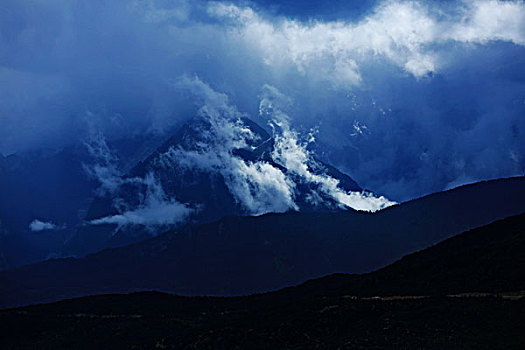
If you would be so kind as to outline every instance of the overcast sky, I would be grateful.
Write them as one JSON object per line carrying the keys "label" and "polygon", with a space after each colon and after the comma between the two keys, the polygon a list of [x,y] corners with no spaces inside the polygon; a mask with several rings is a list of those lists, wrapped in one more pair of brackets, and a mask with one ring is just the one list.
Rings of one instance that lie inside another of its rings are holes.
{"label": "overcast sky", "polygon": [[272,1],[244,2],[165,1],[142,0],[128,1],[3,0],[0,12],[0,153],[5,155],[39,147],[58,147],[82,138],[93,128],[110,138],[145,132],[162,133],[193,115],[199,108],[191,95],[180,90],[180,79],[197,78],[228,99],[237,110],[263,125],[267,122],[258,112],[266,85],[276,89],[289,101],[283,109],[295,131],[305,133],[316,130],[315,150],[320,156],[348,173],[363,186],[398,201],[477,180],[524,174],[525,165],[525,4],[521,1],[369,1],[367,6],[346,1],[301,3]]}

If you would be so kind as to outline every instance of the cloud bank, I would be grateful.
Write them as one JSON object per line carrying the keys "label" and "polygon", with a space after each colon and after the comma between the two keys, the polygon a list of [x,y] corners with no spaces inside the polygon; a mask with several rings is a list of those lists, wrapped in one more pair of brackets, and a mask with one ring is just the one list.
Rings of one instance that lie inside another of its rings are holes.
{"label": "cloud bank", "polygon": [[[317,129],[315,151],[324,160],[341,168],[365,187],[399,201],[446,188],[464,179],[477,180],[523,174],[525,170],[525,74],[525,6],[523,1],[378,1],[346,18],[344,8],[328,20],[291,15],[293,7],[283,15],[259,3],[143,0],[102,2],[5,0],[0,15],[0,151],[3,155],[41,147],[58,147],[88,137],[94,129],[111,139],[147,133],[160,137],[192,116],[195,110],[194,94],[183,93],[176,83],[181,75],[198,76],[215,90],[224,92],[238,111],[254,118],[257,114],[264,85],[275,87],[292,101],[286,113],[290,127],[304,134],[313,128]],[[278,199],[280,209],[291,203],[285,194],[286,183],[281,177]],[[242,170],[248,174],[246,182],[273,170],[256,167]],[[249,184],[243,191],[255,195]],[[98,171],[115,171],[102,166]]]}
{"label": "cloud bank", "polygon": [[498,40],[511,42],[518,45],[525,45],[525,7],[519,2],[483,1],[464,2],[456,9],[454,14],[445,14],[439,19],[432,15],[430,9],[421,3],[409,1],[387,1],[378,6],[371,15],[356,23],[348,23],[344,21],[303,23],[295,20],[281,19],[277,21],[264,19],[250,8],[219,2],[213,3],[207,8],[210,15],[229,20],[232,36],[259,51],[264,62],[271,66],[283,66],[294,65],[299,72],[318,78],[330,80],[334,84],[361,84],[362,78],[358,68],[372,56],[383,58],[398,66],[414,76],[420,78],[439,69],[440,61],[440,51],[434,46],[449,42],[480,44]]}

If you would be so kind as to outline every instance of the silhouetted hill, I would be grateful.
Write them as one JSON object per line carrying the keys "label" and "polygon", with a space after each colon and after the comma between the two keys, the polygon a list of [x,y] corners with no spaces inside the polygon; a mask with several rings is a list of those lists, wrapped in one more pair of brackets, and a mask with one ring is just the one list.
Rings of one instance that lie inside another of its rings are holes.
{"label": "silhouetted hill", "polygon": [[0,344],[5,348],[122,348],[231,349],[238,348],[261,349],[301,349],[308,348],[331,349],[373,348],[478,349],[522,349],[525,345],[525,325],[522,321],[525,314],[525,213],[455,236],[427,249],[404,257],[392,265],[365,275],[333,275],[275,292],[244,297],[225,298],[203,297],[182,297],[156,292],[147,292],[124,295],[105,295],[88,297],[0,312]]}
{"label": "silhouetted hill", "polygon": [[525,178],[513,178],[479,183],[428,196],[374,213],[355,212],[270,214],[258,217],[228,217],[216,222],[194,227],[190,226],[175,232],[170,232],[150,240],[118,249],[110,249],[79,259],[65,259],[53,260],[0,273],[0,300],[2,306],[18,305],[92,294],[155,289],[189,295],[237,295],[281,288],[313,278],[336,272],[363,273],[382,267],[411,252],[422,249],[464,231],[507,216],[525,212]]}
{"label": "silhouetted hill", "polygon": [[336,274],[315,280],[309,281],[297,288],[292,287],[288,289],[291,294],[297,292],[302,295],[341,295],[341,293],[363,296],[379,295],[383,296],[402,295],[444,295],[457,293],[476,292],[497,293],[509,291],[525,291],[525,213],[497,221],[485,226],[462,233],[423,250],[405,256],[397,262],[371,273],[360,275]]}

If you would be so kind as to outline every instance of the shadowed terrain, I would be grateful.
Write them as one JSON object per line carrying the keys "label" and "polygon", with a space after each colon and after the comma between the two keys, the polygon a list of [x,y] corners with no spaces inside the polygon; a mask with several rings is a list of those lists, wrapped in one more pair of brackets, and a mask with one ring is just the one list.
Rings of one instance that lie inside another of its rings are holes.
{"label": "shadowed terrain", "polygon": [[454,349],[520,349],[525,345],[525,255],[525,213],[456,236],[427,249],[407,256],[395,263],[378,271],[363,275],[333,275],[275,292],[244,297],[227,298],[205,297],[182,297],[156,292],[146,292],[124,295],[106,295],[81,298],[49,304],[0,311],[0,345],[4,348],[92,348],[96,347],[127,348],[218,349],[305,349],[399,348]]}
{"label": "shadowed terrain", "polygon": [[525,212],[525,178],[513,178],[475,184],[428,196],[371,214],[362,212],[270,214],[258,217],[228,217],[213,223],[197,226],[190,226],[137,244],[115,249],[109,249],[81,259],[58,259],[7,271],[0,272],[0,306],[7,307],[95,294],[131,292],[145,290],[159,290],[185,295],[241,295],[281,288],[336,272],[361,273],[372,271],[387,265],[407,254],[427,247],[451,236],[498,219]]}

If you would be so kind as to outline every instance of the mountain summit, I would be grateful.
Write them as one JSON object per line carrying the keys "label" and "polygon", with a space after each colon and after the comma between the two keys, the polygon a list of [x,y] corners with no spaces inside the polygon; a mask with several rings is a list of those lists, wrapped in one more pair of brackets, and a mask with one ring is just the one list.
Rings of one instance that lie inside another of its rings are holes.
{"label": "mountain summit", "polygon": [[97,168],[103,192],[93,201],[86,218],[86,223],[66,245],[66,253],[80,255],[141,240],[183,223],[200,223],[209,222],[231,215],[258,215],[271,212],[299,211],[304,212],[321,212],[353,209],[376,210],[393,203],[362,189],[352,178],[313,156],[307,148],[307,141],[301,140],[297,133],[285,127],[281,130],[273,125],[273,135],[248,118],[224,118],[213,115],[199,115],[186,123],[175,134],[143,161],[139,162],[128,174],[121,176],[114,174],[108,161]]}

